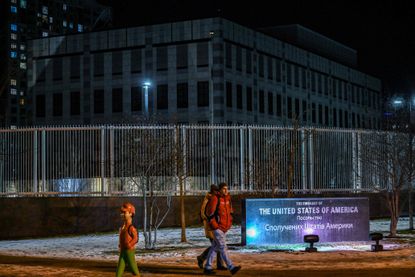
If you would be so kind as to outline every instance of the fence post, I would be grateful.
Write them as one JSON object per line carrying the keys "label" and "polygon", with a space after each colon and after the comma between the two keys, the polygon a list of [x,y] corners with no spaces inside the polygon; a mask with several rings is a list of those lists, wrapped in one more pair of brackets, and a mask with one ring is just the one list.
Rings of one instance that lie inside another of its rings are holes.
{"label": "fence post", "polygon": [[306,147],[307,147],[305,139],[305,131],[302,127],[301,132],[301,163],[302,177],[302,181],[303,185],[302,186],[303,193],[305,193],[307,189],[307,184],[306,165],[306,157],[307,159],[306,152]]}
{"label": "fence post", "polygon": [[109,137],[110,141],[109,146],[110,144],[110,181],[108,185],[107,193],[110,194],[111,192],[111,186],[114,186],[114,168],[115,164],[114,157],[114,128],[112,127],[110,127],[109,131],[110,133]]}
{"label": "fence post", "polygon": [[32,164],[33,176],[33,192],[38,192],[38,181],[37,170],[38,164],[37,166],[38,158],[38,135],[37,130],[34,130],[33,135],[33,160]]}
{"label": "fence post", "polygon": [[185,194],[188,186],[187,164],[188,155],[187,157],[187,149],[186,142],[187,144],[186,135],[186,128],[185,126],[181,126],[181,140],[182,140],[181,142],[179,137],[179,142],[182,146],[181,148],[182,154],[181,152],[181,157],[183,164],[183,177],[185,181],[184,186],[184,192]]}
{"label": "fence post", "polygon": [[352,141],[352,157],[353,167],[352,165],[353,171],[353,191],[356,192],[361,188],[361,149],[360,145],[361,141],[361,137],[360,139],[361,134],[357,132],[353,132]]}
{"label": "fence post", "polygon": [[42,158],[42,162],[41,166],[42,172],[42,192],[45,192],[46,190],[46,130],[44,129],[42,129],[42,140],[41,144],[42,154],[41,153]]}
{"label": "fence post", "polygon": [[251,192],[253,189],[253,175],[254,177],[253,170],[253,156],[252,137],[252,128],[250,127],[248,127],[248,154],[249,172],[249,188],[248,188]]}
{"label": "fence post", "polygon": [[104,196],[105,194],[105,154],[105,131],[104,127],[101,127],[100,134],[101,132],[101,149],[100,147],[101,152],[100,158],[101,176],[101,195]]}
{"label": "fence post", "polygon": [[309,190],[311,193],[314,189],[314,160],[313,137],[313,132],[311,129],[308,141],[309,147],[309,181],[310,179],[309,186]]}
{"label": "fence post", "polygon": [[241,128],[239,129],[240,137],[240,179],[240,189],[241,191],[245,190],[245,169],[244,165],[245,157],[244,147],[245,143],[244,142],[244,136],[246,128],[246,127]]}

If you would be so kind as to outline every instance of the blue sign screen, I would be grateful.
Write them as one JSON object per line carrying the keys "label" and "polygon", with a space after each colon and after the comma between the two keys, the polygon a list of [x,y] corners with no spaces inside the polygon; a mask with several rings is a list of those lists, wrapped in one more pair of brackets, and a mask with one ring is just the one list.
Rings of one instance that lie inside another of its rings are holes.
{"label": "blue sign screen", "polygon": [[319,242],[326,242],[349,241],[363,241],[368,240],[369,230],[369,207],[368,198],[291,198],[287,199],[245,199],[242,206],[243,215],[242,224],[242,243],[246,245],[270,245],[292,243],[303,243],[304,235],[311,234],[315,234],[319,236]]}

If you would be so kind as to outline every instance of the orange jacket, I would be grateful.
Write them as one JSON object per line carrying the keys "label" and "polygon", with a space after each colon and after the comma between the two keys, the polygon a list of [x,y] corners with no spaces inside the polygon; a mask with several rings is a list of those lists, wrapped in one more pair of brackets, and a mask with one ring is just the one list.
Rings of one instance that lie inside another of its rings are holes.
{"label": "orange jacket", "polygon": [[121,250],[127,250],[134,249],[135,245],[138,241],[138,233],[136,229],[133,225],[129,225],[124,227],[125,228],[120,228],[119,237],[119,246]]}
{"label": "orange jacket", "polygon": [[210,225],[213,230],[219,229],[226,233],[231,227],[232,225],[232,215],[233,211],[230,194],[224,196],[214,195],[208,203],[206,210],[206,214],[210,219]]}

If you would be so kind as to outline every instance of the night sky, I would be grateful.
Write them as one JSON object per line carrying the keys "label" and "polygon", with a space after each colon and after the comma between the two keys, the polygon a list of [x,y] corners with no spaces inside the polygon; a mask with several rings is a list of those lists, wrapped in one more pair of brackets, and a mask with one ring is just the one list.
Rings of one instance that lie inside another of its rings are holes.
{"label": "night sky", "polygon": [[385,92],[389,94],[410,94],[415,95],[415,9],[412,1],[401,0],[389,1],[373,0],[355,1],[331,0],[332,1],[294,0],[279,1],[281,0],[256,1],[249,3],[245,1],[184,1],[172,0],[168,1],[154,0],[145,1],[137,0],[101,0],[99,2],[112,6],[114,15],[113,27],[135,26],[210,17],[219,15],[242,25],[253,28],[290,24],[300,24],[329,37],[358,51],[359,70],[382,79]]}

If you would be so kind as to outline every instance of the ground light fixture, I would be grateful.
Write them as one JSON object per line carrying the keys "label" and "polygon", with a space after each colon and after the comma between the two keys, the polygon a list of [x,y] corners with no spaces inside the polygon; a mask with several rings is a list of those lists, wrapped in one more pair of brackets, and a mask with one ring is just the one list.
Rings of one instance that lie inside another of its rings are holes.
{"label": "ground light fixture", "polygon": [[314,244],[315,243],[319,241],[319,236],[314,234],[304,235],[304,242],[306,243],[310,243],[310,247],[306,247],[305,250],[307,252],[317,252],[317,248],[313,246]]}
{"label": "ground light fixture", "polygon": [[376,244],[372,245],[371,246],[371,251],[375,252],[384,250],[383,249],[383,245],[381,245],[380,246],[379,241],[383,239],[383,234],[381,233],[371,233],[369,236],[372,241],[376,241]]}

